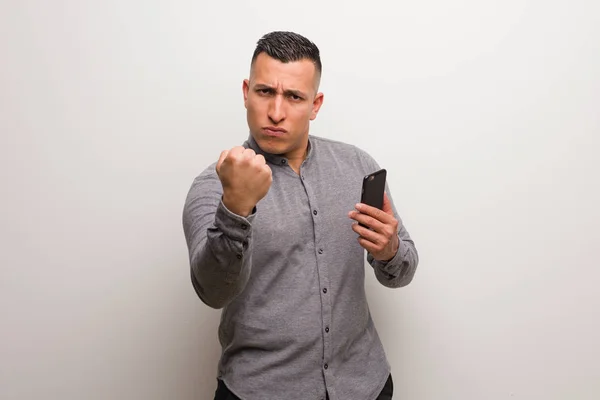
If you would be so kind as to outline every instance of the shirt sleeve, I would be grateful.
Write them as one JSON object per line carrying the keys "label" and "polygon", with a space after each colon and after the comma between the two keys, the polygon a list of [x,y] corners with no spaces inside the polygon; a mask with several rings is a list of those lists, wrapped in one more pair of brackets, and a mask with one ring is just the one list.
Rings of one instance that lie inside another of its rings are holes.
{"label": "shirt sleeve", "polygon": [[[399,247],[395,256],[389,261],[383,261],[375,260],[373,256],[369,253],[367,255],[367,260],[374,270],[377,280],[386,287],[396,288],[408,285],[412,280],[416,271],[418,263],[418,254],[415,245],[408,232],[402,223],[398,215],[396,214],[399,224],[399,230],[398,234],[399,240]],[[391,197],[388,191],[388,196]]]}
{"label": "shirt sleeve", "polygon": [[[415,244],[403,223],[395,205],[388,183],[386,181],[386,192],[391,203],[394,215],[398,222],[398,229],[399,247],[395,256],[390,260],[384,262],[377,260],[369,253],[367,253],[367,260],[374,270],[377,280],[386,287],[395,288],[406,286],[411,282],[415,274],[419,260],[419,256]],[[377,162],[366,152],[358,150],[361,159],[365,169],[366,174],[382,169]],[[388,175],[394,171],[388,171]]]}
{"label": "shirt sleeve", "polygon": [[204,303],[213,308],[223,308],[244,289],[250,275],[252,256],[252,223],[256,214],[256,207],[248,218],[237,215],[228,210],[222,201],[222,186],[212,165],[195,179],[189,191],[183,210],[183,226],[189,253],[191,280],[196,293]]}

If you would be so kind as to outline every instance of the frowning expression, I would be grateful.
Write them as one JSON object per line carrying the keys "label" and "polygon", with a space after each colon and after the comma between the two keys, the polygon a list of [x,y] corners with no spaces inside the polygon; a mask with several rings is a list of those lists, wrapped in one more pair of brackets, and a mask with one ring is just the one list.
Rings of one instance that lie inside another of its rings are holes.
{"label": "frowning expression", "polygon": [[270,57],[264,53],[260,53],[252,65],[250,78],[243,82],[244,103],[247,110],[247,120],[250,131],[259,146],[268,153],[284,155],[289,158],[298,158],[304,155],[308,141],[309,128],[310,122],[316,118],[323,101],[323,93],[318,93],[319,77],[314,63],[307,59],[285,63]]}

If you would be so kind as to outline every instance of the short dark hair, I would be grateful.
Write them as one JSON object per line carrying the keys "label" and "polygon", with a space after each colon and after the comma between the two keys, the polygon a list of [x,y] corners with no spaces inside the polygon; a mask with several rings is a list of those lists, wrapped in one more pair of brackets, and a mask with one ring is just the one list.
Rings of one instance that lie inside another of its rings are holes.
{"label": "short dark hair", "polygon": [[285,63],[307,59],[313,62],[320,77],[322,70],[322,65],[320,57],[320,52],[317,46],[305,37],[297,33],[284,31],[275,31],[264,35],[258,42],[252,58],[252,65],[260,53],[264,53],[273,58]]}

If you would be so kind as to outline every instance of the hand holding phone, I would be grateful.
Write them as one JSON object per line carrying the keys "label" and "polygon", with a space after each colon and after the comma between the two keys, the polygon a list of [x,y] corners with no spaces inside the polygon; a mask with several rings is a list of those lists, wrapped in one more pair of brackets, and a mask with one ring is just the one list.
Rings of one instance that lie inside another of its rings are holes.
{"label": "hand holding phone", "polygon": [[[385,169],[381,169],[364,177],[362,185],[361,203],[380,209],[383,209],[383,204],[386,180],[387,172]],[[360,224],[360,225],[364,227],[366,225]]]}
{"label": "hand holding phone", "polygon": [[[352,225],[352,230],[359,235],[358,240],[359,244],[373,256],[377,260],[386,262],[394,258],[398,251],[399,247],[399,243],[398,228],[400,223],[393,213],[392,207],[389,199],[386,200],[385,190],[386,184],[386,170],[382,169],[364,177],[361,199],[362,204],[358,204],[355,211],[349,212],[349,217],[359,223]],[[372,227],[363,225],[361,221],[371,224]],[[370,206],[365,208],[364,204]]]}

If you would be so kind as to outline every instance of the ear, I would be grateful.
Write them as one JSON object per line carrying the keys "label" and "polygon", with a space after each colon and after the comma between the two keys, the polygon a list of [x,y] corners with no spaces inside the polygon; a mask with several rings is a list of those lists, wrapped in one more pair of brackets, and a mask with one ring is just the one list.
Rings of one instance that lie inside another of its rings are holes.
{"label": "ear", "polygon": [[245,79],[242,86],[244,99],[244,105],[246,109],[247,107],[248,98],[249,86],[249,80],[247,79]]}
{"label": "ear", "polygon": [[320,92],[315,96],[315,98],[313,101],[311,115],[310,120],[315,120],[324,100],[324,94]]}

